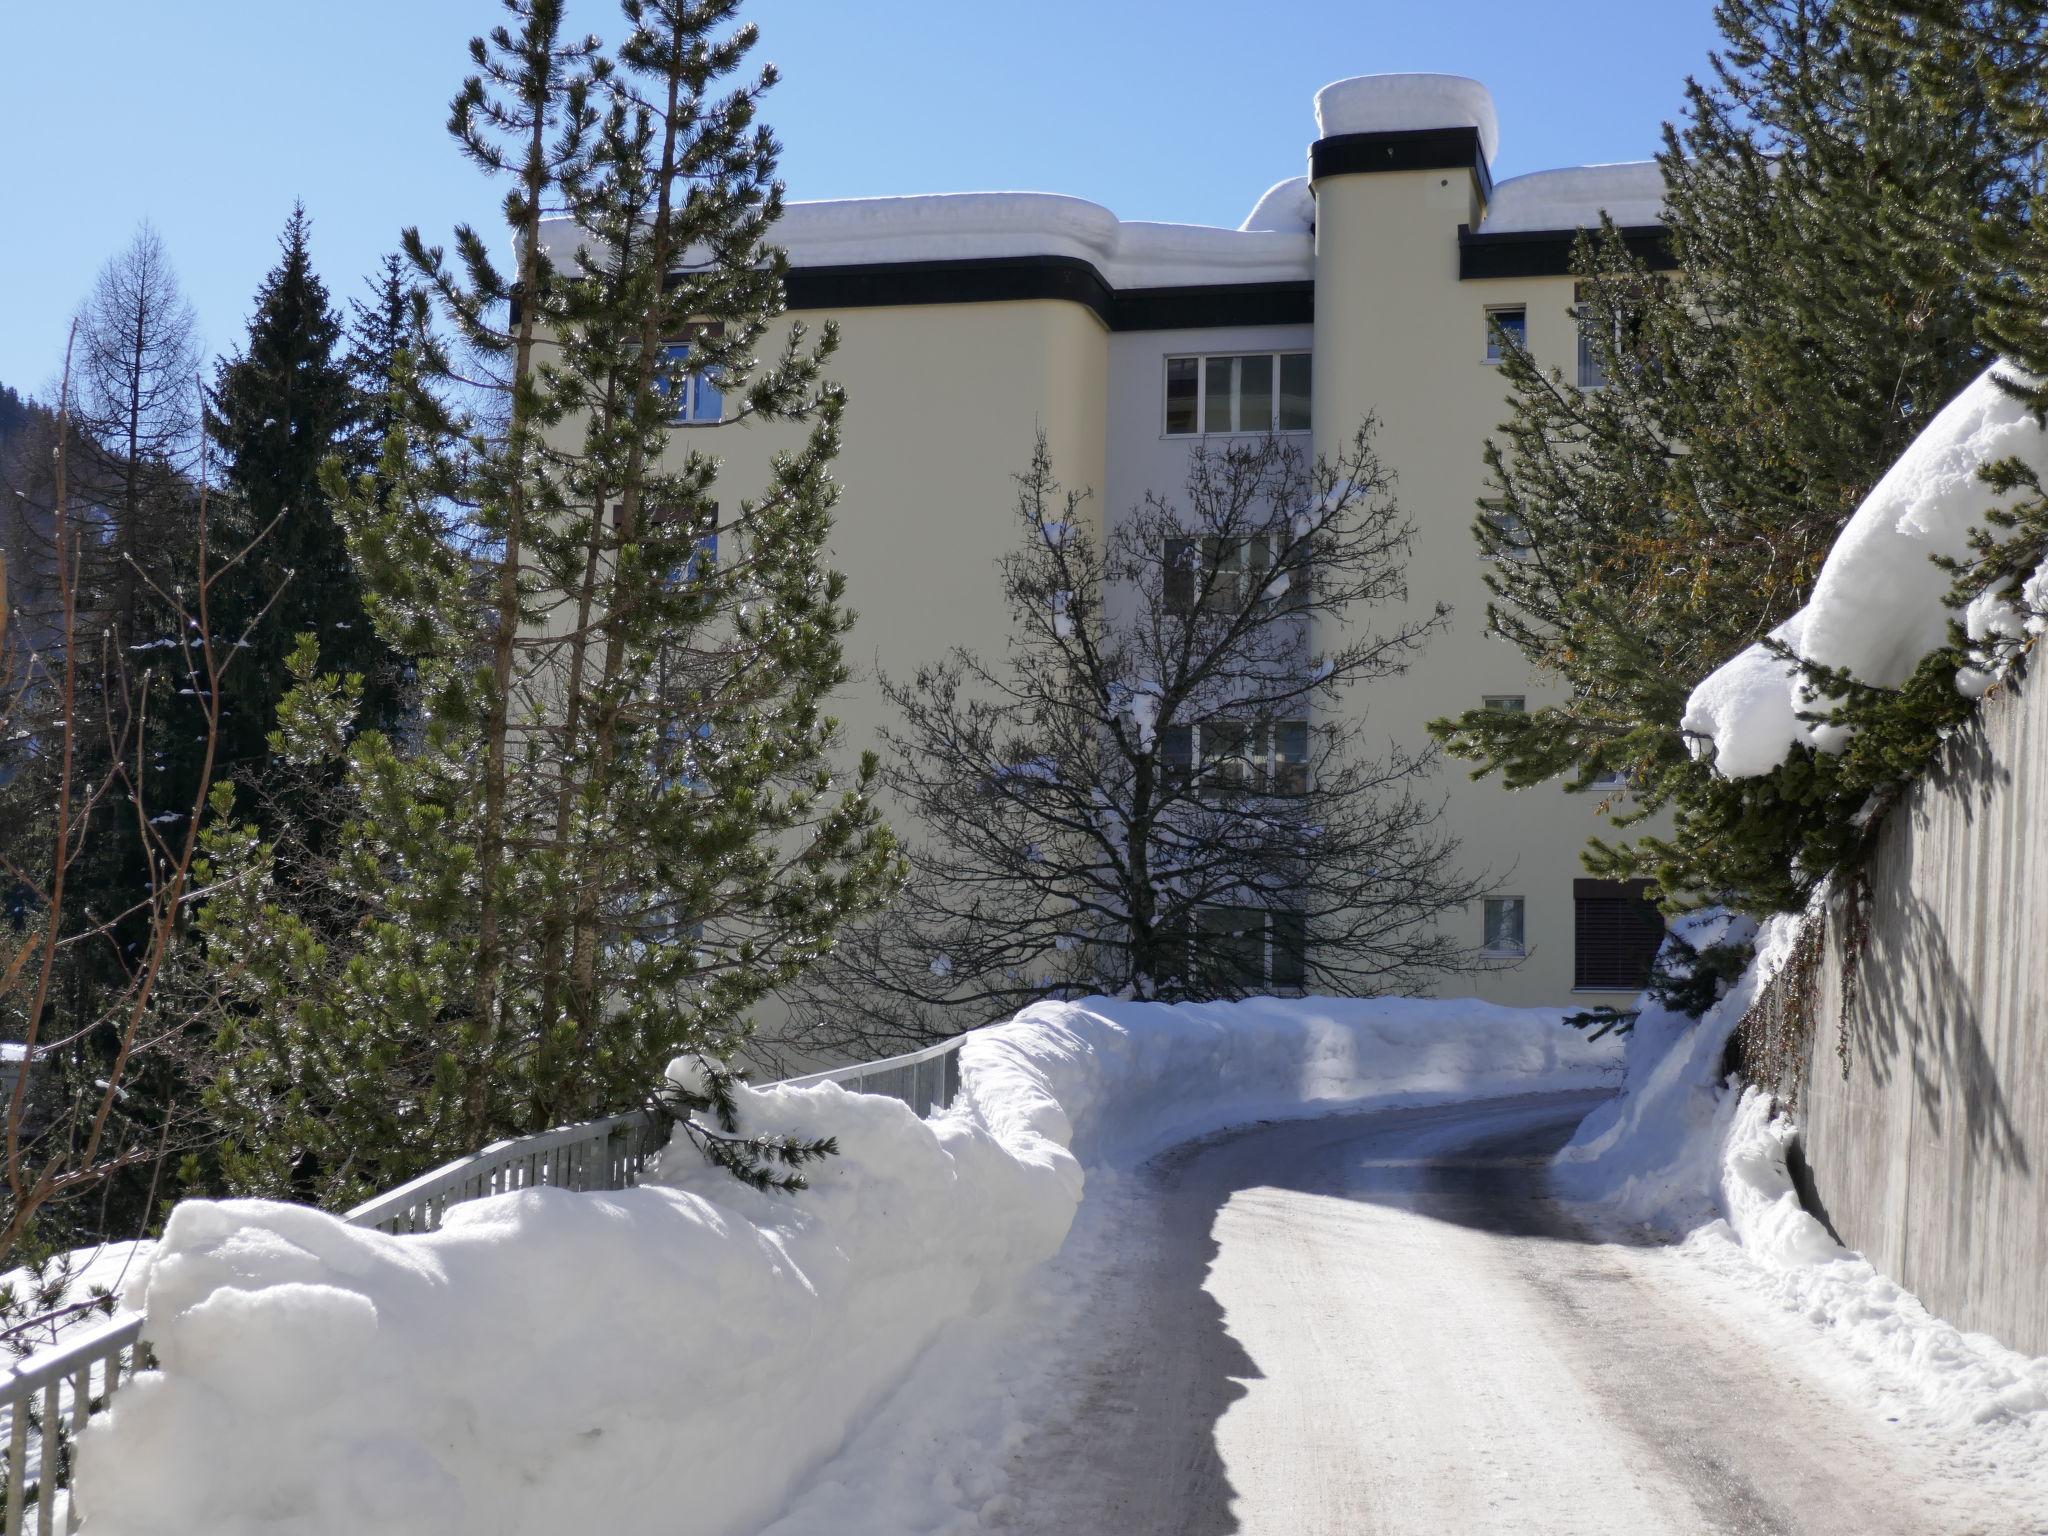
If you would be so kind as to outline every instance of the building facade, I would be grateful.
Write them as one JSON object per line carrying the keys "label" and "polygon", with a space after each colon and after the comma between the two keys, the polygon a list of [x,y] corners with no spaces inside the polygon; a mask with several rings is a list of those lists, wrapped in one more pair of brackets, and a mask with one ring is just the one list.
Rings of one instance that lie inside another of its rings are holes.
{"label": "building facade", "polygon": [[[794,320],[836,320],[844,337],[833,370],[850,397],[834,553],[860,618],[846,652],[857,677],[838,706],[850,755],[871,744],[883,716],[874,673],[905,674],[957,644],[1000,655],[1007,633],[995,562],[1016,540],[1013,481],[1042,431],[1064,484],[1090,489],[1095,532],[1150,491],[1176,491],[1194,445],[1237,433],[1290,432],[1314,452],[1336,454],[1368,413],[1416,537],[1408,573],[1413,603],[1451,605],[1453,621],[1406,676],[1354,692],[1376,738],[1423,746],[1428,721],[1492,699],[1540,704],[1551,685],[1485,630],[1485,563],[1471,532],[1485,481],[1481,442],[1506,415],[1493,327],[1519,332],[1538,361],[1577,386],[1598,387],[1580,351],[1569,262],[1576,231],[1608,213],[1645,255],[1659,257],[1662,185],[1654,163],[1567,169],[1492,182],[1499,130],[1484,86],[1452,76],[1396,75],[1344,80],[1319,92],[1307,173],[1273,186],[1238,229],[1126,222],[1084,200],[1044,194],[961,194],[792,204],[777,232],[793,263],[787,293]],[[1628,892],[1585,880],[1578,853],[1600,826],[1600,797],[1546,786],[1511,793],[1448,762],[1438,772],[1465,866],[1488,870],[1497,894],[1463,914],[1464,939],[1514,965],[1445,987],[1516,1004],[1621,1003],[1634,991],[1651,927]],[[708,430],[734,484],[760,483],[780,438],[772,428],[719,429],[712,410],[677,431]]]}

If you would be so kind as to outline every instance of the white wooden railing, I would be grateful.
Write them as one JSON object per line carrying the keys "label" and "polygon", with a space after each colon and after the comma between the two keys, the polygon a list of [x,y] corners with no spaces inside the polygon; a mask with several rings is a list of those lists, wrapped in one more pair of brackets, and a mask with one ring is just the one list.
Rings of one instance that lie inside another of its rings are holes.
{"label": "white wooden railing", "polygon": [[[78,1432],[147,1361],[141,1314],[121,1313],[69,1329],[55,1344],[28,1355],[0,1376],[0,1434],[5,1434],[4,1482],[0,1482],[0,1534],[18,1536],[31,1529],[39,1536],[78,1531],[81,1518],[72,1498],[71,1458]],[[494,1144],[353,1208],[343,1218],[353,1224],[399,1235],[433,1231],[450,1205],[539,1185],[579,1191],[618,1190],[636,1185],[661,1141],[661,1118],[653,1110],[641,1110]],[[958,1050],[962,1036],[914,1053],[783,1080],[790,1087],[835,1081],[849,1091],[897,1098],[924,1117],[950,1106],[960,1090]]]}

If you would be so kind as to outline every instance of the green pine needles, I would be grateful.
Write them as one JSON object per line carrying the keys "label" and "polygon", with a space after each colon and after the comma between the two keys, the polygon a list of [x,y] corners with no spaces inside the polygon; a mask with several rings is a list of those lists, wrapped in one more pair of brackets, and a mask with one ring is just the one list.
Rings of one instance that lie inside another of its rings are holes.
{"label": "green pine needles", "polygon": [[[507,0],[513,23],[478,41],[449,126],[465,155],[511,185],[505,203],[517,261],[501,270],[478,230],[458,228],[451,255],[407,231],[409,269],[441,318],[401,348],[380,463],[353,479],[331,464],[327,476],[377,636],[409,661],[413,707],[396,728],[364,728],[364,678],[332,669],[325,644],[300,648],[274,745],[298,764],[339,768],[323,852],[295,859],[223,815],[209,844],[212,897],[200,919],[227,993],[214,1107],[228,1130],[221,1160],[235,1187],[340,1202],[479,1144],[637,1103],[678,1053],[724,1060],[747,1039],[749,1008],[829,951],[841,926],[886,901],[899,877],[897,851],[872,802],[873,762],[836,774],[825,698],[843,681],[844,581],[825,564],[844,397],[824,374],[837,336],[782,319],[785,258],[769,240],[783,202],[774,136],[756,117],[774,70],[742,75],[756,37],[731,0],[626,0],[618,47],[563,38],[560,0]],[[712,400],[728,434],[771,423],[781,444],[765,484],[732,491],[713,453],[673,427],[680,403]],[[830,1144],[738,1138],[722,1114],[698,1144],[752,1184],[830,1152]]]}
{"label": "green pine needles", "polygon": [[[1666,223],[1679,271],[1665,276],[1631,255],[1611,226],[1580,239],[1580,318],[1606,384],[1578,389],[1509,344],[1503,364],[1512,414],[1486,452],[1492,481],[1475,533],[1491,564],[1488,626],[1559,683],[1562,699],[1520,715],[1474,710],[1432,726],[1447,748],[1512,788],[1553,780],[1602,797],[1624,837],[1593,843],[1585,863],[1603,877],[1650,877],[1674,906],[1715,899],[1754,912],[1799,908],[1817,880],[1861,857],[1881,812],[1971,706],[1952,687],[1958,656],[1935,657],[1896,694],[1816,675],[1834,720],[1857,726],[1848,750],[1832,756],[1801,748],[1774,774],[1730,783],[1697,758],[1678,725],[1694,685],[1798,609],[1848,515],[1937,410],[2014,338],[2012,276],[1989,277],[1990,266],[2020,247],[2040,259],[2027,209],[2039,186],[2039,122],[2007,106],[1970,46],[1900,19],[1895,8],[1810,0],[1721,0],[1722,48],[1706,81],[1690,83],[1683,125],[1665,130]],[[1996,314],[1986,308],[1987,285],[2008,295]]]}

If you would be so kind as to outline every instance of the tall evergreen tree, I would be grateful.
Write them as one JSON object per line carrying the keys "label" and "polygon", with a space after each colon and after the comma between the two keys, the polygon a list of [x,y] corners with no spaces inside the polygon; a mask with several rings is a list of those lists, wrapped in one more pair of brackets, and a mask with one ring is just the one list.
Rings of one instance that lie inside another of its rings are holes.
{"label": "tall evergreen tree", "polygon": [[[823,565],[843,399],[822,373],[836,339],[792,323],[773,346],[787,260],[768,240],[782,206],[775,139],[755,116],[773,70],[731,85],[756,40],[731,0],[625,0],[626,35],[610,59],[590,40],[562,40],[560,0],[509,0],[515,23],[479,40],[451,125],[466,155],[514,184],[506,203],[518,265],[501,272],[480,233],[458,229],[455,260],[407,232],[408,256],[457,340],[497,366],[492,400],[470,415],[450,415],[422,388],[450,369],[431,337],[400,359],[399,417],[378,471],[345,488],[343,512],[378,632],[415,663],[421,712],[403,735],[353,727],[359,693],[301,652],[284,736],[296,757],[316,760],[345,744],[349,813],[319,895],[351,918],[326,941],[248,831],[214,839],[215,869],[247,876],[223,885],[204,917],[235,1001],[216,1101],[230,1126],[226,1165],[239,1185],[339,1199],[497,1135],[614,1109],[645,1096],[678,1052],[726,1057],[746,1038],[748,1007],[829,949],[841,925],[873,908],[892,884],[894,849],[871,804],[872,761],[843,784],[826,761],[834,730],[823,701],[842,680],[843,581]],[[781,422],[790,444],[752,495],[720,495],[718,460],[673,435],[676,420],[723,415],[725,432]]]}
{"label": "tall evergreen tree", "polygon": [[1898,43],[1855,26],[1839,0],[1722,0],[1715,11],[1724,39],[1708,82],[1689,82],[1684,123],[1665,132],[1666,224],[1680,271],[1667,280],[1630,256],[1612,229],[1580,243],[1581,317],[1607,383],[1582,391],[1507,347],[1511,417],[1486,455],[1493,481],[1476,533],[1492,564],[1489,626],[1562,684],[1565,698],[1521,716],[1475,710],[1435,726],[1441,740],[1512,787],[1561,778],[1580,790],[1610,795],[1624,774],[1631,792],[1614,806],[1624,824],[1664,808],[1675,814],[1675,834],[1595,847],[1588,862],[1600,873],[1654,875],[1669,895],[1708,895],[1766,908],[1798,904],[1810,882],[1851,856],[1863,833],[1855,814],[1876,787],[1931,744],[1933,727],[1873,736],[1839,759],[1803,752],[1775,776],[1729,785],[1696,760],[1678,725],[1693,684],[1797,609],[1843,522],[1926,419],[1988,362],[1973,325],[1976,299],[1952,257],[1980,221],[2003,227],[2017,218],[2032,170],[2028,147],[1998,116],[1968,68],[1951,58],[1947,96],[1936,99],[1907,80]]}
{"label": "tall evergreen tree", "polygon": [[208,402],[210,435],[223,457],[225,485],[246,534],[266,533],[254,557],[237,570],[234,589],[224,595],[224,621],[238,633],[247,628],[257,664],[236,669],[222,716],[221,775],[246,783],[263,778],[279,702],[291,683],[284,663],[300,634],[312,634],[326,666],[362,678],[363,720],[386,729],[396,721],[399,661],[371,624],[343,533],[321,480],[321,466],[340,449],[363,409],[341,354],[343,332],[325,285],[310,264],[310,224],[302,204],[295,206],[280,239],[281,258],[260,284],[244,346],[218,363]]}

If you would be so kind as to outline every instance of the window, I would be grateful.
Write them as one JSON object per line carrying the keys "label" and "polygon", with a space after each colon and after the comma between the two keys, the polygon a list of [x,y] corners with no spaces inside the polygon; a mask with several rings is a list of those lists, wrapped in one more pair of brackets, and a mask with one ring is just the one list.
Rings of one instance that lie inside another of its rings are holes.
{"label": "window", "polygon": [[1186,613],[1194,607],[1199,590],[1204,611],[1226,614],[1237,612],[1252,596],[1267,598],[1289,612],[1306,606],[1311,586],[1306,567],[1307,545],[1296,547],[1294,568],[1282,573],[1286,581],[1276,581],[1272,571],[1276,554],[1288,549],[1287,535],[1262,533],[1243,538],[1206,537],[1171,539],[1166,542],[1162,595],[1168,613]]}
{"label": "window", "polygon": [[1208,786],[1226,789],[1243,789],[1263,779],[1263,763],[1255,764],[1251,758],[1253,729],[1245,724],[1218,721],[1204,724],[1199,733],[1201,773]]}
{"label": "window", "polygon": [[1525,913],[1524,898],[1518,896],[1488,897],[1484,903],[1483,949],[1487,954],[1520,956],[1526,954],[1524,917]]}
{"label": "window", "polygon": [[1221,790],[1251,790],[1278,795],[1303,795],[1309,790],[1309,727],[1307,721],[1280,721],[1267,730],[1251,723],[1211,721],[1198,726],[1170,725],[1159,732],[1158,758],[1164,779],[1182,785],[1199,770],[1205,788]]}
{"label": "window", "polygon": [[1646,985],[1652,963],[1666,931],[1662,915],[1646,895],[1646,881],[1612,881],[1580,878],[1574,881],[1574,985],[1575,989],[1634,992]]}
{"label": "window", "polygon": [[1596,389],[1606,386],[1608,379],[1599,343],[1602,328],[1599,320],[1588,308],[1587,284],[1575,284],[1575,302],[1579,307],[1577,323],[1577,382],[1580,389]]}
{"label": "window", "polygon": [[1305,794],[1309,786],[1309,729],[1306,721],[1286,721],[1274,725],[1273,788],[1276,793],[1286,795]]}
{"label": "window", "polygon": [[1511,341],[1516,348],[1526,350],[1527,342],[1526,308],[1522,306],[1491,307],[1486,310],[1486,339],[1485,360],[1489,363],[1498,363],[1504,355],[1506,341]]}
{"label": "window", "polygon": [[1533,558],[1533,549],[1524,523],[1516,513],[1489,510],[1482,513],[1481,519],[1493,541],[1487,552],[1491,559],[1525,562]]}
{"label": "window", "polygon": [[1184,784],[1191,778],[1194,768],[1193,727],[1185,725],[1166,726],[1159,734],[1158,756],[1163,776],[1173,784]]}
{"label": "window", "polygon": [[656,390],[674,403],[670,418],[671,424],[706,424],[718,422],[722,417],[722,393],[711,371],[691,371],[688,364],[691,348],[690,342],[674,342],[664,346],[662,367],[655,381]]}
{"label": "window", "polygon": [[1168,436],[1241,433],[1304,432],[1310,430],[1311,354],[1301,352],[1175,357],[1166,359],[1165,431]]}
{"label": "window", "polygon": [[1483,706],[1487,711],[1520,713],[1526,712],[1526,697],[1518,695],[1491,695],[1482,697]]}
{"label": "window", "polygon": [[1301,913],[1234,906],[1210,906],[1196,910],[1195,952],[1191,969],[1198,986],[1219,992],[1252,990],[1299,991],[1307,984],[1307,927]]}

